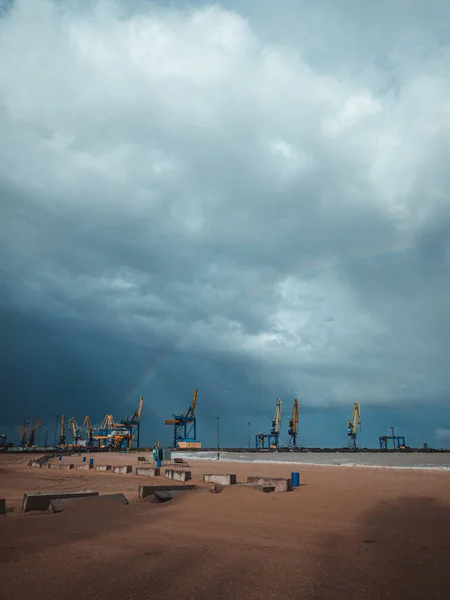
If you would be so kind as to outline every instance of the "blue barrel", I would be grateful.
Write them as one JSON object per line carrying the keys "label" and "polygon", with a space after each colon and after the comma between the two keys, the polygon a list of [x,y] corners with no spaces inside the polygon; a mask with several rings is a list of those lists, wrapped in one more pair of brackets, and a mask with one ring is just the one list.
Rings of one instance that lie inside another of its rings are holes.
{"label": "blue barrel", "polygon": [[157,459],[156,464],[156,465],[159,469],[161,466],[161,460],[159,459]]}
{"label": "blue barrel", "polygon": [[92,465],[90,466],[94,465],[94,460],[95,459],[91,458],[89,460],[89,465]]}
{"label": "blue barrel", "polygon": [[62,456],[60,454],[58,457],[59,462],[60,461],[62,460]]}
{"label": "blue barrel", "polygon": [[299,487],[300,485],[300,476],[299,472],[293,472],[291,473],[292,487]]}
{"label": "blue barrel", "polygon": [[86,462],[86,457],[84,456],[83,455],[82,460],[83,463]]}

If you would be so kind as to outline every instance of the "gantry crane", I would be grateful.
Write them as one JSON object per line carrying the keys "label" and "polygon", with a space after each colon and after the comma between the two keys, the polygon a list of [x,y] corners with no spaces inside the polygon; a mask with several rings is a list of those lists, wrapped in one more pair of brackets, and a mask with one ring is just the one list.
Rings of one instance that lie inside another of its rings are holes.
{"label": "gantry crane", "polygon": [[29,425],[29,433],[28,438],[26,444],[27,447],[31,447],[35,445],[35,443],[36,435],[42,423],[41,418],[38,418],[35,423],[34,427],[33,428],[30,420]]}
{"label": "gantry crane", "polygon": [[349,439],[349,448],[357,448],[356,440],[357,438],[357,425],[361,426],[361,422],[360,407],[358,402],[355,401],[350,420],[348,421],[347,432]]}
{"label": "gantry crane", "polygon": [[298,413],[298,398],[294,399],[294,403],[292,415],[289,420],[288,430],[289,440],[288,446],[293,447],[297,447],[297,435]]}
{"label": "gantry crane", "polygon": [[195,388],[192,401],[188,409],[185,414],[174,414],[172,419],[165,420],[165,424],[173,427],[173,436],[172,447],[177,449],[179,442],[196,442],[197,439],[196,434],[196,421],[195,410],[197,398],[197,391]]}
{"label": "gantry crane", "polygon": [[135,431],[137,428],[137,437],[139,442],[139,433],[140,419],[143,403],[143,397],[141,397],[137,407],[130,417],[123,419],[122,422],[116,423],[112,414],[106,414],[100,427],[92,431],[91,435],[91,439],[97,441],[100,448],[104,448],[119,449],[124,447],[131,448],[135,438]]}
{"label": "gantry crane", "polygon": [[61,420],[61,425],[59,441],[58,442],[58,446],[66,446],[65,424],[65,417],[66,416],[62,415]]}
{"label": "gantry crane", "polygon": [[277,400],[275,413],[271,423],[271,429],[269,434],[257,433],[255,437],[256,447],[261,449],[265,448],[265,442],[267,439],[267,447],[271,449],[277,449],[279,446],[279,438],[282,420],[282,405],[281,400],[279,397]]}
{"label": "gantry crane", "polygon": [[74,439],[73,438],[73,443],[74,445],[78,445],[79,440],[82,440],[82,433],[80,428],[77,423],[76,419],[72,416],[69,420],[69,425],[72,430]]}

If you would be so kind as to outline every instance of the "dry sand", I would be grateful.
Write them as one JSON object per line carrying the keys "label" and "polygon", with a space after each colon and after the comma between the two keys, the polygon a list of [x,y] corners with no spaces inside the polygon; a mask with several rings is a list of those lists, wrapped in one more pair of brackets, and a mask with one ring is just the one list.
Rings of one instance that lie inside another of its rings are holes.
{"label": "dry sand", "polygon": [[[138,486],[167,480],[89,471],[65,471],[26,468],[28,457],[0,456],[0,497],[7,497],[8,515],[0,518],[0,598],[16,598],[113,599],[130,600],[135,598],[198,599],[357,599],[449,600],[450,596],[450,478],[447,472],[301,466],[301,487],[292,493],[263,494],[253,489],[230,486],[219,494],[208,494],[209,485],[199,483],[199,491],[183,493],[164,505],[136,499]],[[112,501],[84,500],[70,502],[62,514],[20,513],[23,491],[74,490],[93,489],[102,492],[123,491],[131,502],[129,507]],[[246,475],[290,476],[290,465],[208,462],[191,462],[195,484],[204,472],[234,472],[242,482]],[[97,464],[138,464],[135,455],[94,455]],[[63,460],[80,464],[82,459],[76,456]]]}

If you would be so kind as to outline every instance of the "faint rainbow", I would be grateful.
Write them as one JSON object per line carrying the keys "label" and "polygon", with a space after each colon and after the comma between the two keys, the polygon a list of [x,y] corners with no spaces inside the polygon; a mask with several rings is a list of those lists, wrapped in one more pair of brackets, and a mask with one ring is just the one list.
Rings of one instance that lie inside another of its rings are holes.
{"label": "faint rainbow", "polygon": [[[398,245],[387,248],[382,248],[372,249],[350,256],[342,258],[338,257],[329,258],[302,263],[299,267],[270,278],[252,286],[247,290],[246,295],[253,296],[276,284],[278,284],[290,278],[302,275],[313,274],[316,272],[337,267],[346,262],[351,261],[357,261],[375,259],[385,256],[400,256],[411,249],[412,245]],[[152,362],[132,388],[126,395],[127,401],[133,401],[134,397],[143,395],[145,389],[161,367],[167,365],[172,357],[179,352],[192,335],[188,329],[156,360]]]}

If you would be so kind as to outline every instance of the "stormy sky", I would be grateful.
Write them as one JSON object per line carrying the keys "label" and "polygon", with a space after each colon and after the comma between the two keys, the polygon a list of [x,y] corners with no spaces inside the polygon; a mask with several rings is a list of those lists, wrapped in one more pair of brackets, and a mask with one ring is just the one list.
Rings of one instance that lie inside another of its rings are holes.
{"label": "stormy sky", "polygon": [[299,441],[306,445],[347,445],[346,426],[354,400],[360,402],[363,424],[359,442],[370,447],[394,425],[410,445],[450,446],[449,388],[450,298],[450,2],[407,0],[226,1],[221,4],[140,1],[0,0],[0,391],[0,427],[15,438],[18,423],[41,416],[51,439],[57,412],[81,421],[87,413],[96,424],[109,412],[118,419],[130,414],[143,394],[141,442],[170,441],[164,418],[188,408],[194,388],[198,388],[198,436],[206,446],[216,443],[216,417],[220,415],[221,445],[247,445],[247,432],[268,431],[277,396],[283,400],[283,441],[287,443],[287,421],[294,397],[300,401]]}

